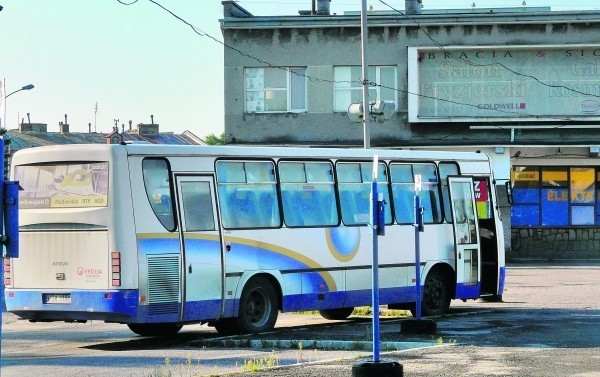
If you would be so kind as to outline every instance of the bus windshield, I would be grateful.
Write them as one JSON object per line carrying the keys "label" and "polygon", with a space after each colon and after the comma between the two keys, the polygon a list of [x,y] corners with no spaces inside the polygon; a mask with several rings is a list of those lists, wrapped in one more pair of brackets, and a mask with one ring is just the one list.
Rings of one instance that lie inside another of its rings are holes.
{"label": "bus windshield", "polygon": [[96,207],[107,207],[108,177],[108,162],[94,162],[92,163],[73,163],[55,164],[23,165],[15,167],[15,180],[19,182],[22,189],[19,193],[19,207],[23,209]]}

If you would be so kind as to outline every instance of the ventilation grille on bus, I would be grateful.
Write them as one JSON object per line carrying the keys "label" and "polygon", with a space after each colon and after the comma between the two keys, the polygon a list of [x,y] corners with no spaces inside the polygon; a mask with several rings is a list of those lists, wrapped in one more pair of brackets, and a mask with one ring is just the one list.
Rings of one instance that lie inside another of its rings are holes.
{"label": "ventilation grille on bus", "polygon": [[148,315],[171,314],[178,312],[179,293],[180,289],[179,283],[180,279],[179,272],[179,255],[153,255],[148,257],[147,261],[148,265]]}

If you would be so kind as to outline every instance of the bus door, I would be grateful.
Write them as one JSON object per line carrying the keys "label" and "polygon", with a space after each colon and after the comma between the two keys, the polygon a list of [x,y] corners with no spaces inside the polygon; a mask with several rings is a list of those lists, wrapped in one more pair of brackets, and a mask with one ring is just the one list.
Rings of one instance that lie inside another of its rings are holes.
{"label": "bus door", "polygon": [[223,266],[222,245],[217,216],[216,199],[213,176],[205,176],[176,176],[179,213],[183,271],[182,276],[182,321],[207,320],[220,318],[223,308]]}
{"label": "bus door", "polygon": [[456,298],[462,299],[479,297],[480,292],[480,261],[481,253],[480,249],[479,230],[477,218],[475,199],[473,177],[453,177],[448,177],[449,183],[453,222],[454,236],[455,242]]}
{"label": "bus door", "polygon": [[473,177],[474,181],[474,188],[478,219],[481,254],[480,267],[481,265],[481,295],[496,295],[498,290],[498,280],[499,268],[498,264],[499,254],[498,233],[497,229],[500,224],[500,220],[494,215],[495,199],[492,192],[493,187],[490,183],[489,177]]}

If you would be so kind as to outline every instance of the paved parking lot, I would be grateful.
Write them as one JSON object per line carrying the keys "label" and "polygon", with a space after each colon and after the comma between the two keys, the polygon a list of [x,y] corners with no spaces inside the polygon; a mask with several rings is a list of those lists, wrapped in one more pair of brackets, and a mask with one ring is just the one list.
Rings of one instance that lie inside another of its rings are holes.
{"label": "paved parking lot", "polygon": [[[405,376],[574,376],[583,377],[600,376],[600,262],[574,265],[558,264],[511,265],[508,269],[507,285],[503,303],[486,303],[478,300],[465,303],[453,302],[451,315],[436,319],[438,330],[435,336],[425,335],[404,335],[400,333],[400,324],[398,320],[382,320],[382,345],[388,342],[405,342],[408,349],[411,343],[418,348],[382,354],[382,360],[397,361],[402,364]],[[259,339],[299,339],[309,345],[312,339],[337,339],[341,340],[364,339],[369,337],[371,324],[367,322],[293,329],[275,334],[262,335]],[[352,376],[352,366],[359,360],[372,360],[372,354],[365,351],[365,358],[347,360],[337,360],[326,363],[277,368],[262,371],[252,376]],[[420,344],[429,342],[437,345],[420,349]]]}

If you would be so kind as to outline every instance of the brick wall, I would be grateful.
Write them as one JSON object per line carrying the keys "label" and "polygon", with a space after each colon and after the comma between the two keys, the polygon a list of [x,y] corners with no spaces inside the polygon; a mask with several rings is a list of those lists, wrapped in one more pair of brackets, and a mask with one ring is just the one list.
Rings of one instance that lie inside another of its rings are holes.
{"label": "brick wall", "polygon": [[591,228],[513,228],[511,232],[511,249],[507,256],[507,260],[524,258],[541,259],[600,259],[600,228],[595,227]]}

